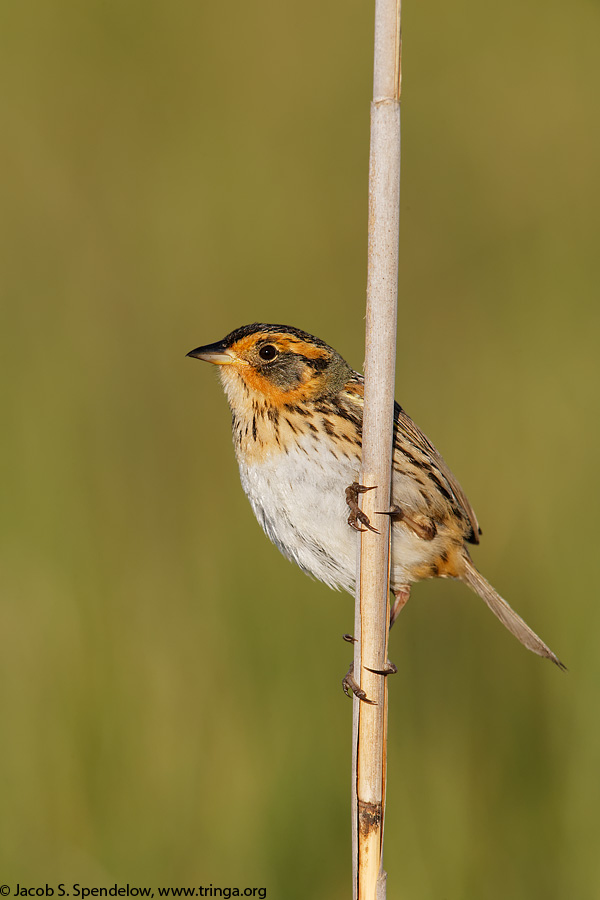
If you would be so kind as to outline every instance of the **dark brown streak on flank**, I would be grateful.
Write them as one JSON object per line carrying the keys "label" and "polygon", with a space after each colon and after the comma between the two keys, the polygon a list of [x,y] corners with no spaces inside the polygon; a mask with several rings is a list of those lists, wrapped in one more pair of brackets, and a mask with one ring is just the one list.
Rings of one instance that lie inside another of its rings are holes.
{"label": "dark brown streak on flank", "polygon": [[316,400],[313,405],[316,412],[322,413],[328,415],[334,413],[335,411],[330,400]]}
{"label": "dark brown streak on flank", "polygon": [[299,405],[290,404],[286,404],[285,407],[286,410],[295,415],[299,415],[305,417],[312,416],[311,412],[304,407]]}
{"label": "dark brown streak on flank", "polygon": [[256,414],[253,415],[252,430],[253,438],[256,443],[257,440],[257,429]]}
{"label": "dark brown streak on flank", "polygon": [[362,407],[357,408],[351,403],[344,404],[336,397],[334,401],[335,408],[341,419],[351,422],[356,427],[359,437],[362,437],[362,424],[363,420],[362,411]]}

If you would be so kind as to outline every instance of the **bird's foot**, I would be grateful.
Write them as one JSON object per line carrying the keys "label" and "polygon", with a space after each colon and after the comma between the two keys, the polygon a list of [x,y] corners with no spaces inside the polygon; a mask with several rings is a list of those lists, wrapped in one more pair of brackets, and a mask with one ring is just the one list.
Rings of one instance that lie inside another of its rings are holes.
{"label": "bird's foot", "polygon": [[[359,494],[364,493],[375,488],[376,486],[369,487],[361,485],[357,482],[353,482],[345,491],[346,502],[350,510],[347,522],[355,531],[362,532],[369,530],[375,533],[380,532],[370,524],[370,519],[360,508],[358,504],[358,498]],[[361,525],[365,525],[364,529]]]}
{"label": "bird's foot", "polygon": [[361,701],[370,705],[376,705],[375,701],[368,699],[366,692],[360,687],[354,678],[354,663],[351,663],[347,673],[342,680],[343,691],[349,698],[353,694]]}

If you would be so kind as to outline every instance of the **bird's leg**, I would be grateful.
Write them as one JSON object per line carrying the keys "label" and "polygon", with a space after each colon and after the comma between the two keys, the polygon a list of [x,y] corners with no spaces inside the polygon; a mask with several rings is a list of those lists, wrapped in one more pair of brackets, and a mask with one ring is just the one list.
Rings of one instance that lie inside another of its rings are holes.
{"label": "bird's leg", "polygon": [[[369,517],[361,510],[358,504],[358,498],[359,494],[364,493],[375,488],[376,486],[369,487],[361,485],[357,482],[353,482],[345,491],[346,502],[350,510],[347,522],[356,531],[362,532],[368,530],[379,534],[378,530],[371,525]],[[367,527],[362,528],[358,523]]]}
{"label": "bird's leg", "polygon": [[396,599],[391,610],[389,627],[391,628],[399,614],[407,602],[410,596],[410,585],[404,585],[399,588],[391,591]]}

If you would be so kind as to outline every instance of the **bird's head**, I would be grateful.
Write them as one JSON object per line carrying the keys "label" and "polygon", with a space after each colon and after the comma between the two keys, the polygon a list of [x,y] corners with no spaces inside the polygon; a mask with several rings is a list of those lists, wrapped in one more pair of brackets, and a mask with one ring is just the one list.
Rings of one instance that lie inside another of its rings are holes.
{"label": "bird's head", "polygon": [[275,407],[282,407],[334,396],[341,390],[354,373],[352,369],[336,351],[320,339],[290,326],[262,324],[255,323],[237,329],[218,342],[196,348],[186,355],[219,365],[222,382],[233,410],[239,410],[250,402],[258,400]]}

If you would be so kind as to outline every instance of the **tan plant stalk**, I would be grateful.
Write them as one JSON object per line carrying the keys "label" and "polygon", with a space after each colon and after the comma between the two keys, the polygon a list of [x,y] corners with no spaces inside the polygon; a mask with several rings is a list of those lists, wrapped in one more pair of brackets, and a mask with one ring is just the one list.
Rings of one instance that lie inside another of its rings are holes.
{"label": "tan plant stalk", "polygon": [[365,390],[361,484],[375,488],[362,495],[362,508],[379,530],[379,535],[368,531],[361,533],[355,620],[355,677],[372,704],[354,699],[353,734],[353,900],[383,900],[386,895],[386,877],[382,864],[386,774],[387,706],[387,678],[369,669],[384,670],[387,660],[389,609],[389,556],[390,518],[376,513],[390,507],[397,301],[400,180],[400,85],[401,81],[400,0],[376,0],[375,13],[374,85],[371,113],[369,184],[368,264],[366,323]]}

